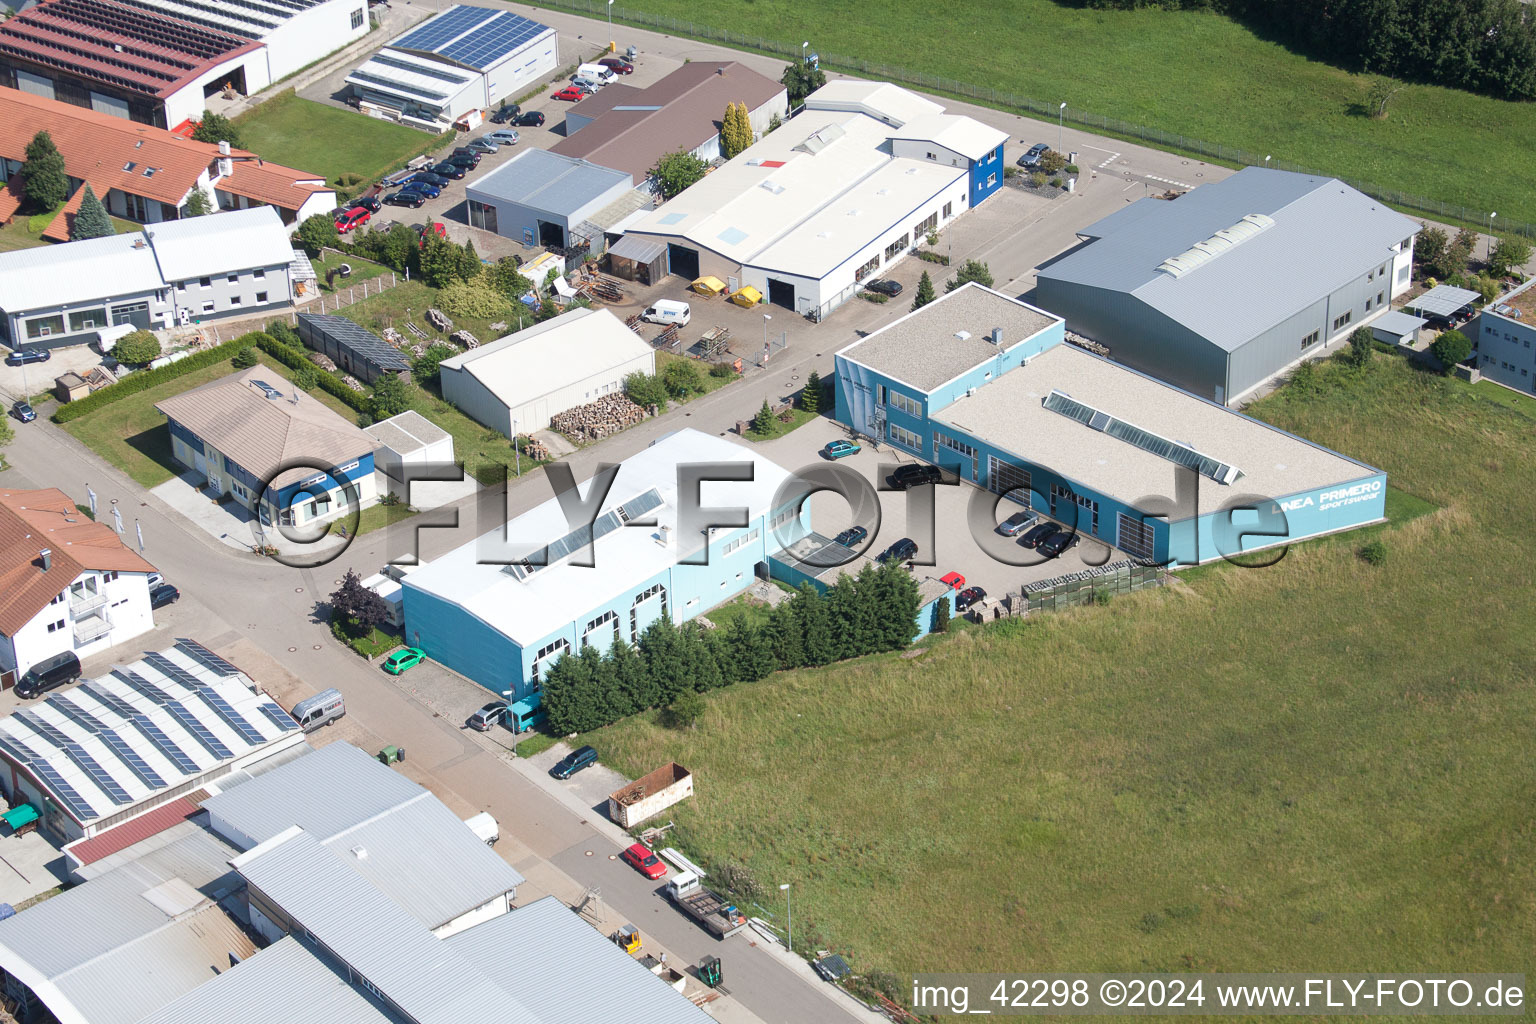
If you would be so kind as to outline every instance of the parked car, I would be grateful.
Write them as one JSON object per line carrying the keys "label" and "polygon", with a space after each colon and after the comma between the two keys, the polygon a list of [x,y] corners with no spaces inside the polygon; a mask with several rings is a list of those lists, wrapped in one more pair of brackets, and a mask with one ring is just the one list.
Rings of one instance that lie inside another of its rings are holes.
{"label": "parked car", "polygon": [[900,283],[887,279],[876,279],[865,284],[866,290],[891,297],[896,297],[902,292],[903,287]]}
{"label": "parked car", "polygon": [[437,175],[456,180],[464,178],[467,172],[465,168],[450,162],[445,161],[430,167],[431,172]]}
{"label": "parked car", "polygon": [[13,350],[6,356],[5,363],[11,366],[20,366],[31,363],[50,361],[51,357],[51,350],[44,348],[37,348],[21,348]]}
{"label": "parked car", "polygon": [[519,104],[513,103],[502,106],[491,115],[490,120],[493,124],[504,124],[512,121],[520,114],[521,109]]}
{"label": "parked car", "polygon": [[473,166],[477,167],[483,158],[483,154],[469,146],[456,147],[447,158],[449,162],[462,163],[469,163]]}
{"label": "parked car", "polygon": [[179,599],[179,590],[174,585],[162,584],[150,590],[149,597],[152,609],[157,609],[173,603]]}
{"label": "parked car", "polygon": [[560,89],[552,95],[552,99],[557,100],[571,102],[578,102],[590,94],[584,89],[578,86],[573,85]]}
{"label": "parked car", "polygon": [[952,590],[962,590],[965,586],[965,577],[958,572],[951,571],[940,578],[940,581]]}
{"label": "parked car", "polygon": [[1026,548],[1036,548],[1043,541],[1054,534],[1060,532],[1061,528],[1053,522],[1046,522],[1038,525],[1029,530],[1018,541]]}
{"label": "parked car", "polygon": [[493,153],[499,151],[500,146],[497,141],[488,135],[473,140],[469,145],[470,148],[487,153]]}
{"label": "parked car", "polygon": [[10,414],[23,423],[31,422],[37,418],[35,412],[28,402],[22,400],[18,400],[11,405]]}
{"label": "parked car", "polygon": [[385,205],[400,206],[415,208],[419,208],[426,202],[426,198],[422,193],[403,189],[398,192],[388,195],[384,200]]}
{"label": "parked car", "polygon": [[392,674],[398,675],[420,663],[425,657],[424,652],[419,649],[407,646],[399,649],[389,655],[383,663],[384,670]]}
{"label": "parked car", "polygon": [[467,725],[472,728],[482,732],[488,731],[498,724],[505,724],[510,709],[504,701],[495,701],[481,707],[468,718]]}
{"label": "parked car", "polygon": [[635,843],[628,847],[621,855],[621,859],[632,866],[650,880],[657,880],[667,875],[667,867],[652,850],[640,843]]}
{"label": "parked car", "polygon": [[592,765],[597,761],[597,752],[592,746],[584,746],[569,754],[554,765],[549,772],[552,777],[563,780]]}
{"label": "parked car", "polygon": [[440,196],[442,189],[438,186],[432,184],[425,181],[412,181],[404,186],[404,191],[415,192],[420,194],[429,199],[434,199]]}
{"label": "parked car", "polygon": [[345,233],[366,223],[371,217],[371,212],[362,208],[349,208],[338,212],[335,218],[335,226],[338,232]]}
{"label": "parked car", "polygon": [[446,239],[447,237],[445,225],[441,222],[431,221],[424,225],[421,229],[419,237],[419,247],[424,248],[429,237],[434,236]]}
{"label": "parked car", "polygon": [[373,196],[363,196],[352,201],[348,207],[365,209],[372,213],[378,213],[381,209],[381,205],[379,199]]}
{"label": "parked car", "polygon": [[956,612],[963,612],[986,598],[986,591],[977,585],[961,591],[955,598],[954,607]]}
{"label": "parked car", "polygon": [[511,145],[520,142],[520,135],[515,129],[499,129],[489,133],[484,138],[492,140],[502,145]]}
{"label": "parked car", "polygon": [[634,65],[629,61],[619,57],[607,57],[595,62],[619,75],[627,75],[633,73]]}
{"label": "parked car", "polygon": [[1073,531],[1060,530],[1046,538],[1037,545],[1037,549],[1043,554],[1050,558],[1055,558],[1080,542],[1080,535]]}
{"label": "parked car", "polygon": [[854,442],[847,440],[834,440],[826,444],[820,453],[829,460],[835,460],[854,455],[861,451],[861,446]]}
{"label": "parked car", "polygon": [[1026,168],[1034,168],[1041,164],[1044,155],[1050,148],[1046,143],[1036,143],[1023,155],[1017,161],[1018,166]]}
{"label": "parked car", "polygon": [[72,651],[66,651],[33,664],[15,685],[14,692],[19,699],[31,699],[49,691],[76,681],[81,676],[81,666],[77,655]]}
{"label": "parked car", "polygon": [[876,560],[883,563],[894,560],[904,562],[913,559],[917,552],[917,545],[910,538],[902,538],[889,546]]}
{"label": "parked car", "polygon": [[997,532],[1008,537],[1016,537],[1039,521],[1039,513],[1033,510],[1024,510],[1011,515],[998,525]]}
{"label": "parked car", "polygon": [[903,490],[919,485],[937,483],[942,480],[942,472],[938,467],[924,463],[912,463],[897,467],[889,479],[896,488]]}
{"label": "parked car", "polygon": [[540,127],[544,125],[546,120],[545,114],[539,111],[528,111],[519,114],[508,123],[520,127]]}
{"label": "parked car", "polygon": [[415,174],[407,180],[406,184],[418,182],[424,182],[442,188],[446,187],[451,183],[449,178],[426,171],[422,171]]}
{"label": "parked car", "polygon": [[852,548],[864,541],[868,535],[868,530],[862,526],[855,525],[839,533],[834,539],[835,543],[839,544],[845,547]]}
{"label": "parked car", "polygon": [[149,588],[152,589],[164,583],[164,576],[159,572],[152,572],[146,576],[146,583]]}

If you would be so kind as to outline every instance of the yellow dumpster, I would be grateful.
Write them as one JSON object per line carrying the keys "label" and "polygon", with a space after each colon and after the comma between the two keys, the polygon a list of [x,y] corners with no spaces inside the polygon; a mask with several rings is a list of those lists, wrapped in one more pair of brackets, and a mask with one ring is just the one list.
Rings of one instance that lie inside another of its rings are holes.
{"label": "yellow dumpster", "polygon": [[745,308],[749,308],[763,302],[763,296],[758,290],[751,286],[744,286],[730,297],[730,301]]}
{"label": "yellow dumpster", "polygon": [[694,292],[703,296],[714,296],[726,291],[726,284],[714,276],[705,276],[695,280],[690,287]]}

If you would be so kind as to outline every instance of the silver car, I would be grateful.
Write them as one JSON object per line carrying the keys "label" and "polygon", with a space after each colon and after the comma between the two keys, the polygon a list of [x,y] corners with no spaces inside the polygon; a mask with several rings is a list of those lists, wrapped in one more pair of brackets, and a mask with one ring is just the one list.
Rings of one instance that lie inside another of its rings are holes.
{"label": "silver car", "polygon": [[1035,524],[1039,519],[1039,513],[1032,510],[1024,510],[1011,515],[997,526],[997,532],[1008,537],[1018,536]]}
{"label": "silver car", "polygon": [[498,151],[500,147],[496,141],[488,137],[484,137],[475,139],[468,143],[468,148],[488,153]]}
{"label": "silver car", "polygon": [[506,129],[499,129],[489,133],[482,139],[491,141],[499,145],[509,145],[516,144],[520,139],[520,134],[516,130]]}

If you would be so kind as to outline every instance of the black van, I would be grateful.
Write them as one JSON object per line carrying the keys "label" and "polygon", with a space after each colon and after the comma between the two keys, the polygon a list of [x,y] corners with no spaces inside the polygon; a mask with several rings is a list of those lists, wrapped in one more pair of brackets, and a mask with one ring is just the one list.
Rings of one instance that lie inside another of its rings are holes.
{"label": "black van", "polygon": [[20,679],[15,688],[16,695],[23,699],[31,699],[56,688],[75,682],[81,675],[80,661],[74,652],[67,651],[34,664]]}

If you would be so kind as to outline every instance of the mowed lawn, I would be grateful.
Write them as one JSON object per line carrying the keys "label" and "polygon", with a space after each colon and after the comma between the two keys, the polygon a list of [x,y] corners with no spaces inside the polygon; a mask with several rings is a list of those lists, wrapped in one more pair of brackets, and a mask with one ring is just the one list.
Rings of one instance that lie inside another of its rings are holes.
{"label": "mowed lawn", "polygon": [[[716,691],[696,732],[669,731],[644,715],[584,738],[631,778],[676,758],[698,778],[696,798],[667,812],[679,825],[668,842],[711,864],[743,862],[775,898],[777,883],[793,883],[796,946],[845,951],[858,971],[1321,971],[1494,970],[1531,973],[1536,963],[1536,769],[1530,724],[1536,720],[1536,663],[1524,625],[1536,615],[1536,556],[1531,549],[1529,496],[1536,487],[1536,413],[1378,354],[1366,378],[1329,364],[1318,393],[1271,395],[1254,411],[1281,426],[1387,469],[1393,485],[1438,506],[1413,520],[1297,546],[1274,568],[1203,570],[1192,583],[938,638],[919,657],[885,656]],[[1357,552],[1371,538],[1385,541],[1385,564],[1367,565]]]}
{"label": "mowed lawn", "polygon": [[[937,32],[932,0],[888,0],[874,18],[858,0],[717,0],[704,16],[694,0],[649,0],[640,6],[649,14],[728,27],[734,32],[777,40],[795,53],[809,39],[810,49],[962,81],[996,93],[1029,97],[1055,108],[1057,104],[1251,152],[1399,190],[1536,224],[1536,165],[1525,156],[1536,147],[1536,107],[1430,86],[1407,86],[1393,100],[1386,121],[1371,121],[1356,112],[1369,87],[1363,77],[1300,56],[1218,15],[1157,10],[1097,11],[1046,0],[1012,0],[1007,4],[945,4]],[[593,17],[603,17],[602,4],[593,0]],[[1054,131],[1037,141],[1056,142]]]}
{"label": "mowed lawn", "polygon": [[[169,432],[165,418],[155,407],[155,403],[236,372],[231,362],[225,360],[129,396],[66,423],[64,428],[97,453],[122,470],[143,487],[151,488],[172,479],[181,468],[174,463]],[[306,399],[321,403],[349,422],[355,421],[357,414],[332,396],[317,388],[306,393]],[[260,364],[287,381],[292,379],[293,371],[260,352]]]}
{"label": "mowed lawn", "polygon": [[289,92],[261,104],[237,119],[244,146],[265,158],[287,166],[321,174],[334,185],[343,173],[353,173],[370,183],[442,141],[417,130],[343,109],[308,100]]}

